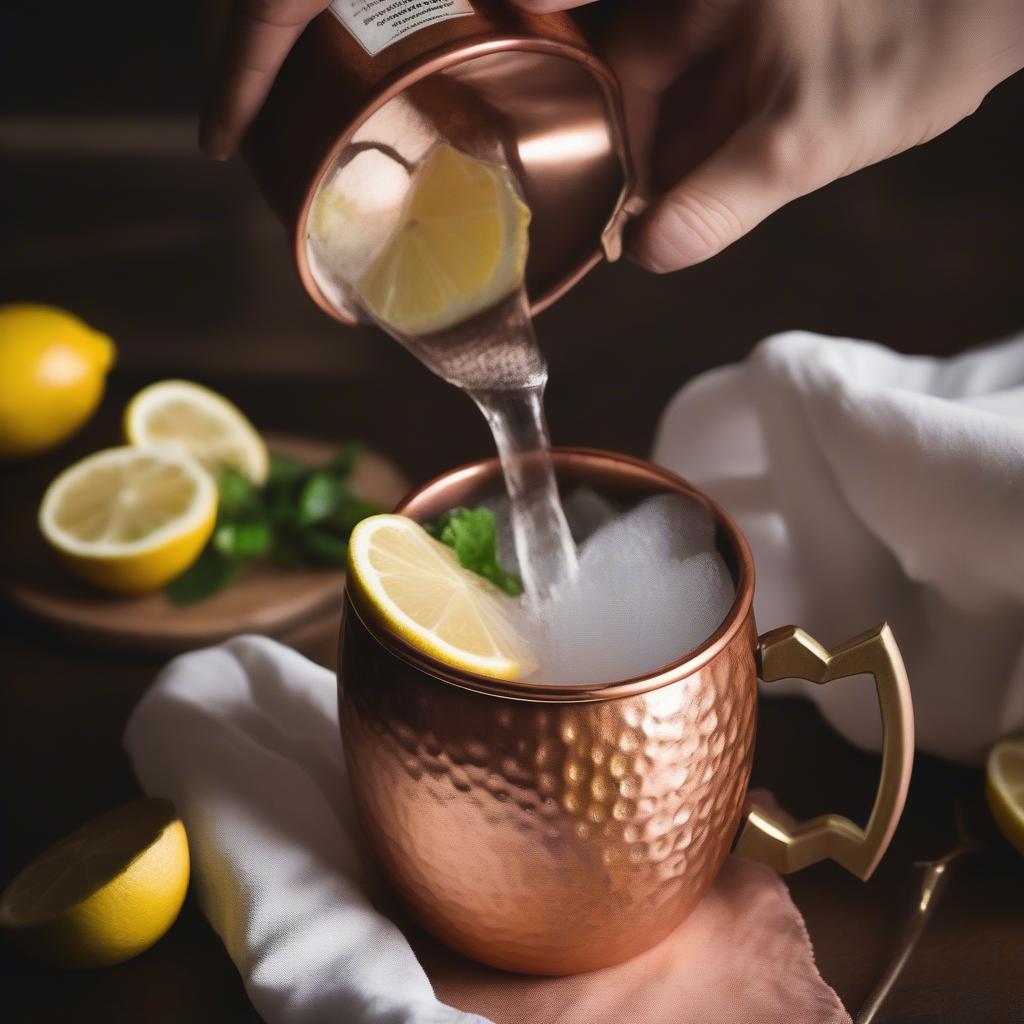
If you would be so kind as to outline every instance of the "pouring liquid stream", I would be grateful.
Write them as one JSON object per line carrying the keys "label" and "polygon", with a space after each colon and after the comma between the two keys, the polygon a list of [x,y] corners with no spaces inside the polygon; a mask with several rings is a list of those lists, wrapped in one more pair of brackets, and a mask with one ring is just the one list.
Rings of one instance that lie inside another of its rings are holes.
{"label": "pouring liquid stream", "polygon": [[529,388],[476,393],[472,396],[487,420],[496,444],[509,499],[510,516],[524,591],[534,604],[548,597],[559,584],[574,577],[578,569],[576,549],[559,496],[550,453],[550,442],[543,409],[544,383]]}
{"label": "pouring liquid stream", "polygon": [[502,467],[509,503],[509,511],[520,573],[527,598],[534,604],[549,596],[558,584],[574,577],[578,569],[576,547],[562,507],[550,454],[550,440],[542,401],[548,377],[547,367],[537,344],[524,288],[520,288],[489,310],[445,332],[423,338],[397,338],[441,377],[467,393],[481,410],[492,433]]}
{"label": "pouring liquid stream", "polygon": [[[402,344],[436,374],[468,394],[480,408],[491,430],[504,473],[517,558],[526,596],[535,605],[577,573],[576,549],[560,500],[550,455],[550,442],[542,405],[548,370],[536,340],[523,280],[530,215],[506,161],[474,157],[440,141],[408,166],[381,150],[362,151],[322,186],[314,207],[313,224],[321,224],[319,246],[363,314]],[[340,261],[338,240],[350,241]]]}

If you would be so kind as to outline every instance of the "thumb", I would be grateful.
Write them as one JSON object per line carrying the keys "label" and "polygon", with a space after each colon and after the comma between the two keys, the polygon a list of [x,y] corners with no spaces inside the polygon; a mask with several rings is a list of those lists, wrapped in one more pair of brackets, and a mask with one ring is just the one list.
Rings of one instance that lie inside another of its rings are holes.
{"label": "thumb", "polygon": [[827,178],[814,180],[815,167],[790,127],[759,120],[744,124],[712,155],[651,204],[631,228],[626,247],[635,261],[646,268],[659,273],[681,269],[711,258],[754,228],[758,223],[785,204],[823,184]]}

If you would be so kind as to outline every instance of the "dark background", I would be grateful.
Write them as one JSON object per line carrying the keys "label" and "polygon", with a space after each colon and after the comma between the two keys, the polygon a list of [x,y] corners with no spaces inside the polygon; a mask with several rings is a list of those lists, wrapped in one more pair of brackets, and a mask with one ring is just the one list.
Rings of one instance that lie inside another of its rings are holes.
{"label": "dark background", "polygon": [[[382,335],[336,327],[304,297],[282,234],[240,163],[207,163],[196,153],[194,117],[200,95],[196,4],[5,2],[0,16],[0,301],[35,300],[65,306],[115,337],[120,355],[102,411],[77,441],[30,467],[0,470],[4,501],[37,501],[42,483],[84,450],[115,441],[119,409],[138,386],[161,377],[186,375],[225,391],[264,429],[329,438],[360,437],[392,456],[417,481],[491,450],[484,424],[472,407]],[[878,340],[904,352],[949,354],[1024,327],[1024,75],[996,89],[976,115],[932,143],[794,202],[711,263],[660,279],[626,264],[600,267],[537,322],[551,367],[549,417],[555,441],[647,453],[660,410],[674,391],[695,373],[742,357],[760,337],[789,327]],[[950,845],[952,794],[959,794],[988,849],[963,868],[882,1020],[995,1022],[1024,1019],[1024,982],[1019,971],[1024,872],[1019,858],[989,829],[979,775],[919,757],[907,815],[879,875],[865,887],[825,864],[794,877],[790,887],[809,924],[822,974],[854,1009],[883,967],[910,896],[914,859],[940,854]],[[72,647],[2,605],[3,670],[0,674],[0,885],[41,847],[136,790],[119,742],[125,717],[158,663]],[[6,1020],[215,1021],[253,1019],[232,966],[191,901],[168,938],[135,962],[96,974],[62,975],[5,952],[0,1004]],[[862,815],[870,796],[877,762],[848,748],[803,702],[763,701],[758,772],[800,816],[830,810]],[[329,662],[333,624],[292,640]]]}

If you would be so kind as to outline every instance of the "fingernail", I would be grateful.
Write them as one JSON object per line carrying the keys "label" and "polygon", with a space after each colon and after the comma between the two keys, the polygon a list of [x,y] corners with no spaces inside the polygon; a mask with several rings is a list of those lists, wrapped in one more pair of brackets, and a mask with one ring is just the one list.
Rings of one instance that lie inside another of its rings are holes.
{"label": "fingernail", "polygon": [[664,265],[651,258],[649,254],[642,255],[630,250],[626,250],[625,254],[628,261],[639,268],[648,272],[661,275],[671,272],[679,268],[672,266]]}
{"label": "fingernail", "polygon": [[679,268],[677,264],[662,261],[657,254],[657,246],[650,243],[650,239],[644,237],[644,230],[645,224],[643,220],[632,222],[626,232],[624,252],[626,259],[635,266],[645,271],[657,274],[664,274]]}

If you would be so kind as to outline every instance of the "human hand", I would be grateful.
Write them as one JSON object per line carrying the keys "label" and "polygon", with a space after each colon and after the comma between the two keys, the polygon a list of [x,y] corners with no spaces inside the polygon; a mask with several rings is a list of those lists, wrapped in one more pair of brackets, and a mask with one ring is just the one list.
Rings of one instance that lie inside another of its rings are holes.
{"label": "human hand", "polygon": [[[648,0],[623,5],[610,34],[609,59],[622,82],[633,145],[649,204],[626,240],[634,260],[654,271],[669,271],[696,264],[718,253],[787,202],[857,170],[933,138],[975,110],[990,89],[1024,65],[1024,4],[1016,0],[824,0]],[[589,0],[515,0],[523,8],[537,13],[577,6]]]}
{"label": "human hand", "polygon": [[[973,111],[993,86],[1024,66],[1024,5],[1016,0],[646,0],[622,10],[609,57],[623,83],[631,134],[651,205],[635,223],[627,244],[635,259],[652,270],[669,271],[701,262],[725,248],[782,205],[835,179],[933,138]],[[200,128],[202,149],[220,160],[230,155],[260,108],[286,55],[309,21],[328,7],[329,0],[208,0],[208,9],[231,5]],[[577,6],[589,0],[515,0],[521,7],[538,13]]]}
{"label": "human hand", "polygon": [[287,54],[308,23],[329,6],[331,0],[208,0],[205,11],[211,23],[210,34],[220,40],[214,59],[207,96],[200,119],[200,146],[206,154],[216,159],[226,159],[235,151],[242,137],[262,105]]}

